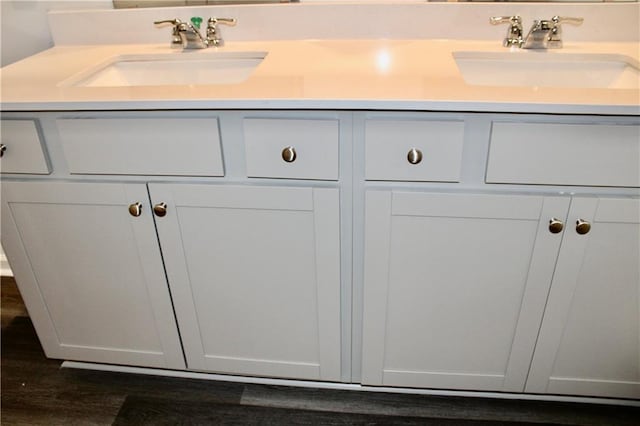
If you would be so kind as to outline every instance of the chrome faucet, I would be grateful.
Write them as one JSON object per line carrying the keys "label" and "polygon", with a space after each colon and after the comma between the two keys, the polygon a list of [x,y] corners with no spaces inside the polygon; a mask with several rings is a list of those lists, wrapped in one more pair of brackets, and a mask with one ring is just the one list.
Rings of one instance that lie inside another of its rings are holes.
{"label": "chrome faucet", "polygon": [[575,18],[555,16],[549,20],[535,20],[527,36],[523,38],[523,33],[522,20],[520,16],[514,16],[498,16],[490,18],[490,24],[495,25],[505,23],[510,24],[505,38],[503,42],[503,46],[508,47],[517,47],[525,49],[538,49],[561,48],[563,43],[561,37],[562,31],[561,23],[567,23],[577,25],[583,24],[584,18]]}
{"label": "chrome faucet", "polygon": [[184,49],[201,49],[209,47],[215,47],[222,46],[223,42],[219,35],[218,24],[223,24],[233,26],[238,22],[233,18],[209,18],[207,22],[206,37],[203,37],[200,31],[200,26],[202,22],[202,18],[198,17],[192,17],[190,23],[184,22],[179,19],[165,20],[153,22],[155,25],[172,24],[172,46],[180,46]]}

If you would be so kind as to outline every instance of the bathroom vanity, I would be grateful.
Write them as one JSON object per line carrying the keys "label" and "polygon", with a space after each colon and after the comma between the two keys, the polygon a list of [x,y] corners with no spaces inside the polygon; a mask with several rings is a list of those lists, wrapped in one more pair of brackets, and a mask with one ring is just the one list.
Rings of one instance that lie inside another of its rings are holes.
{"label": "bathroom vanity", "polygon": [[59,46],[2,70],[2,243],[47,357],[59,359],[177,371],[353,384],[363,388],[456,390],[640,400],[640,92],[637,85],[637,41],[565,43],[565,50],[542,55],[591,55],[590,60],[631,61],[630,76],[619,86],[559,87],[465,83],[452,52],[505,53],[497,41],[439,40],[331,40],[229,41],[223,50],[189,53],[190,58],[263,57],[243,82],[182,85],[87,85],[88,76],[120,60],[163,56],[163,60],[186,54],[162,44]]}

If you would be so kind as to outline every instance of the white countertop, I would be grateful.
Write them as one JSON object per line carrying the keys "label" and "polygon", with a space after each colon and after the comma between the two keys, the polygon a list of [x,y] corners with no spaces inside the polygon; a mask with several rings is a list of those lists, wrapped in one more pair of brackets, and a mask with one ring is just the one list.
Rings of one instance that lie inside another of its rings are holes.
{"label": "white countertop", "polygon": [[[212,85],[124,87],[65,87],[58,84],[80,72],[119,55],[172,53],[178,55],[204,55],[215,53],[216,48],[183,52],[162,44],[67,46],[56,47],[1,69],[1,106],[3,111],[163,109],[346,109],[464,111],[635,115],[640,115],[640,90],[528,87],[506,87],[472,86],[465,83],[452,56],[455,51],[508,52],[498,41],[434,40],[290,40],[292,41],[230,42],[218,51],[268,52],[267,56],[246,81],[240,84]],[[596,43],[592,42],[565,43],[564,48],[542,53],[552,55],[566,53],[594,53],[623,54],[638,60],[640,54],[637,42]],[[528,51],[515,54],[540,54]]]}

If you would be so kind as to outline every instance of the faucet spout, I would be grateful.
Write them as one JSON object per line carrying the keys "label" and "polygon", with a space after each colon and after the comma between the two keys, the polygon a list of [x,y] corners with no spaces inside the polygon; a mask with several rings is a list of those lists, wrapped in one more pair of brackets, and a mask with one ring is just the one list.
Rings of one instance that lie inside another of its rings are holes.
{"label": "faucet spout", "polygon": [[180,36],[183,48],[186,49],[200,49],[207,48],[208,44],[207,40],[201,35],[199,30],[189,23],[183,23],[179,24],[177,28],[178,35]]}
{"label": "faucet spout", "polygon": [[549,42],[551,38],[551,34],[555,26],[554,22],[547,20],[535,20],[529,32],[524,41],[522,48],[527,49],[547,49],[549,46]]}

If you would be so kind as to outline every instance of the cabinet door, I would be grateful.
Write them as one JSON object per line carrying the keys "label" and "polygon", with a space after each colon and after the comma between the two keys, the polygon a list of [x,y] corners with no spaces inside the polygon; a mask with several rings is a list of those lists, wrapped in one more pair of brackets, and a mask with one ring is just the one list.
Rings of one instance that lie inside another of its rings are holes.
{"label": "cabinet door", "polygon": [[560,197],[433,194],[413,192],[368,191],[366,200],[365,261],[363,352],[363,379],[365,384],[374,385],[507,391],[518,392],[523,390],[562,234],[554,234],[549,231],[549,220],[554,217],[563,221],[567,212],[569,199]]}
{"label": "cabinet door", "polygon": [[[49,357],[75,360],[180,369],[185,366],[145,185],[141,184],[107,184],[2,182],[2,241],[11,262],[19,287],[46,353]],[[129,204],[141,202],[141,215],[134,217],[129,213]]]}
{"label": "cabinet door", "polygon": [[[572,202],[566,231],[564,236],[537,346],[526,388],[527,392],[634,398],[640,398],[640,202],[636,199],[574,198]],[[578,234],[576,224],[578,220],[589,221],[591,228],[588,233]]]}
{"label": "cabinet door", "polygon": [[340,289],[339,210],[337,189],[290,188],[238,186],[149,184],[153,203],[167,203],[166,216],[155,218],[189,369],[225,373],[325,380],[340,380]]}

